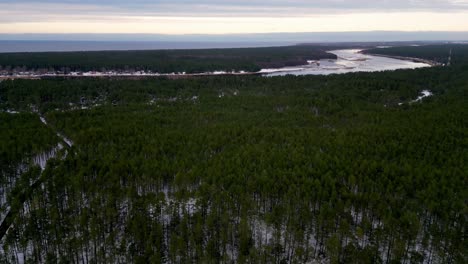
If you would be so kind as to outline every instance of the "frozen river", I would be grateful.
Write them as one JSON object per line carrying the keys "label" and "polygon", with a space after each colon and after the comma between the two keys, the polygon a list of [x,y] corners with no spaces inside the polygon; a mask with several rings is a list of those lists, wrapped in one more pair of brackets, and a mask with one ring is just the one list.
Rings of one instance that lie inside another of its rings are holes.
{"label": "frozen river", "polygon": [[[42,74],[37,74],[33,72],[26,72],[16,73],[12,76],[8,75],[3,76],[3,78],[30,78],[76,76],[77,77],[101,77],[105,76],[109,77],[116,76],[124,77],[135,76],[145,77],[156,76],[180,76],[184,77],[195,76],[228,75],[244,75],[259,74],[263,76],[305,75],[321,75],[338,74],[354,72],[371,72],[402,69],[412,69],[426,67],[430,67],[430,64],[408,60],[393,58],[362,54],[359,49],[345,49],[341,50],[328,51],[338,56],[338,59],[325,59],[317,61],[309,61],[307,65],[269,69],[263,69],[258,72],[231,72],[219,71],[189,74],[184,73],[161,73],[137,71],[135,72],[120,72],[116,71],[98,72],[71,72],[66,74],[53,72]],[[0,82],[2,77],[0,74]]]}
{"label": "frozen river", "polygon": [[338,74],[354,72],[370,72],[391,70],[404,69],[413,69],[425,67],[430,67],[431,65],[425,63],[415,62],[409,60],[405,60],[369,55],[360,53],[361,50],[355,49],[347,49],[343,50],[334,50],[329,52],[338,55],[338,60],[331,60],[309,61],[309,65],[290,67],[286,67],[278,69],[263,69],[261,72],[265,74],[265,76],[281,76],[290,74],[293,75],[321,75]]}

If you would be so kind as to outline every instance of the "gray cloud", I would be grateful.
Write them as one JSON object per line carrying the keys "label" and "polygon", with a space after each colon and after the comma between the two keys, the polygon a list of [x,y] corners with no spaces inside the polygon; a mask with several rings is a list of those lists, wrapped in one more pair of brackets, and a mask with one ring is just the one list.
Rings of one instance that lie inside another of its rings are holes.
{"label": "gray cloud", "polygon": [[386,12],[410,12],[419,11],[452,13],[460,11],[464,12],[468,11],[468,0],[290,0],[286,1],[282,0],[227,0],[223,1],[207,0],[135,0],[131,1],[115,0],[103,0],[99,1],[93,0],[0,0],[0,23],[59,21],[90,21],[103,20],[110,21],[114,19],[122,21],[127,18],[144,17],[204,17],[208,16],[217,17],[244,17],[282,17],[321,16],[335,14]]}
{"label": "gray cloud", "polygon": [[[329,12],[333,13],[340,12],[371,11],[423,11],[450,12],[468,9],[468,0],[290,0],[286,1],[282,0],[227,0],[223,1],[207,0],[135,0],[131,1],[115,0],[117,1],[103,0],[99,1],[93,0],[17,0],[0,0],[0,4],[4,3],[9,5],[2,5],[8,8],[14,8],[14,6],[27,6],[37,8],[44,6],[49,7],[55,5],[63,7],[68,6],[76,8],[78,13],[81,5],[82,8],[91,7],[98,7],[102,13],[112,14],[117,13],[122,13],[132,15],[186,15],[190,16],[219,15],[249,15],[253,14],[258,15],[290,15],[319,14],[323,12]],[[73,10],[66,9],[63,11],[73,13]]]}

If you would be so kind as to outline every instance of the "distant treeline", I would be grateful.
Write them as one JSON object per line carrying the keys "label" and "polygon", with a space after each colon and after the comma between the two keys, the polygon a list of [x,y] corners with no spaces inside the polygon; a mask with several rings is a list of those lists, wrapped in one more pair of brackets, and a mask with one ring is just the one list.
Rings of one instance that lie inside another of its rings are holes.
{"label": "distant treeline", "polygon": [[128,71],[149,71],[161,73],[171,73],[176,72],[197,73],[215,71],[243,71],[256,72],[263,68],[277,68],[287,66],[293,66],[306,64],[307,60],[330,59],[336,59],[336,55],[327,53],[325,47],[307,46],[288,46],[286,47],[246,48],[187,50],[118,51],[69,52],[14,53],[8,53],[0,54],[0,69],[5,72],[32,71],[59,71],[63,72],[78,71],[105,71],[109,70]]}
{"label": "distant treeline", "polygon": [[363,52],[370,54],[378,54],[392,56],[400,56],[407,57],[418,58],[435,61],[440,63],[447,64],[450,56],[450,50],[452,54],[452,59],[451,64],[455,65],[466,64],[468,61],[468,45],[456,44],[445,44],[443,45],[412,46],[385,48],[370,49]]}

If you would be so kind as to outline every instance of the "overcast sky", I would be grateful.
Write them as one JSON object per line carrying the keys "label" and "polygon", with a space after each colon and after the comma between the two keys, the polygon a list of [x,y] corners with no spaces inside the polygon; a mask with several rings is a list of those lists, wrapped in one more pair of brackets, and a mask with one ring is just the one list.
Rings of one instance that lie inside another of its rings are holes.
{"label": "overcast sky", "polygon": [[468,31],[468,0],[317,0],[226,0],[222,1],[208,0],[118,0],[114,1],[106,0],[0,0],[0,33],[136,33],[159,34],[221,34],[244,33],[304,32],[359,31],[387,30],[392,31]]}

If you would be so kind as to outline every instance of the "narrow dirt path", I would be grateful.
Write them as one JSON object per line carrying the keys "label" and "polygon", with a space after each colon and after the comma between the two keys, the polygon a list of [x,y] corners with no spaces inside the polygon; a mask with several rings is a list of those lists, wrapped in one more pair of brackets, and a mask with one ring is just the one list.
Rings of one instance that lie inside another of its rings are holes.
{"label": "narrow dirt path", "polygon": [[[18,197],[20,206],[10,208],[9,212],[8,212],[0,225],[0,241],[1,241],[13,223],[17,216],[23,206],[24,202],[30,199],[33,191],[41,185],[43,181],[42,174],[46,167],[47,161],[53,158],[57,157],[57,155],[64,147],[60,141],[56,147],[49,151],[44,152],[39,154],[32,160],[32,164],[40,166],[41,170],[41,173],[38,178],[28,189],[24,190]],[[65,148],[70,148],[73,146],[73,142],[62,134],[56,131],[57,136],[66,144]],[[42,123],[47,126],[50,127],[50,126],[46,120],[42,115],[38,115]]]}

